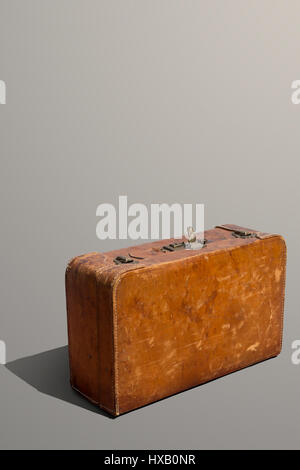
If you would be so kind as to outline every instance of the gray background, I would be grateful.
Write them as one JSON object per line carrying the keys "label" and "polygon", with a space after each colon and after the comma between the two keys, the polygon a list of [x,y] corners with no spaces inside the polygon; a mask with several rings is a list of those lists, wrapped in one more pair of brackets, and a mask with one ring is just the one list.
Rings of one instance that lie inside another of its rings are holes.
{"label": "gray background", "polygon": [[[0,0],[0,78],[7,84],[7,104],[0,107],[1,172],[0,177],[1,199],[1,303],[0,338],[7,343],[7,367],[0,365],[0,447],[12,448],[299,448],[299,403],[300,367],[291,364],[291,341],[300,338],[298,295],[299,251],[299,134],[300,106],[291,104],[291,82],[300,78],[299,48],[300,38],[300,5],[298,1],[250,0],[189,1],[165,0]],[[284,235],[288,245],[288,268],[283,352],[279,357],[115,419],[107,418],[68,387],[64,282],[64,268],[71,257],[89,251],[105,251],[129,244],[125,241],[101,241],[96,238],[96,206],[102,202],[117,203],[118,195],[127,194],[129,202],[149,204],[157,202],[205,203],[206,228],[221,223],[234,223]]]}

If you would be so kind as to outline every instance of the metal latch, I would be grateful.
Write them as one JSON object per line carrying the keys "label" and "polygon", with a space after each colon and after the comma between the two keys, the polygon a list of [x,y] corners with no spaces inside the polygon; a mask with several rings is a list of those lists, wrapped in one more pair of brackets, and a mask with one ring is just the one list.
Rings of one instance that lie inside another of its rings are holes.
{"label": "metal latch", "polygon": [[168,251],[172,252],[177,250],[180,249],[185,248],[185,244],[183,240],[182,242],[173,242],[168,245],[163,246],[160,250],[163,251]]}
{"label": "metal latch", "polygon": [[257,236],[258,235],[252,232],[243,231],[239,230],[235,230],[232,232],[232,236],[238,238],[256,238]]}
{"label": "metal latch", "polygon": [[115,264],[123,264],[132,263],[135,261],[131,258],[127,257],[119,255],[120,256],[118,256],[113,260]]}
{"label": "metal latch", "polygon": [[128,253],[128,257],[120,255],[115,258],[113,260],[115,264],[123,264],[132,263],[136,263],[139,262],[134,260],[141,260],[145,258]]}
{"label": "metal latch", "polygon": [[197,239],[197,235],[194,231],[192,227],[188,227],[187,232],[187,236],[188,242],[181,241],[175,242],[175,241],[171,243],[168,245],[163,246],[160,250],[164,252],[169,251],[169,252],[173,252],[179,249],[196,250],[198,250],[206,246],[208,240],[204,239]]}

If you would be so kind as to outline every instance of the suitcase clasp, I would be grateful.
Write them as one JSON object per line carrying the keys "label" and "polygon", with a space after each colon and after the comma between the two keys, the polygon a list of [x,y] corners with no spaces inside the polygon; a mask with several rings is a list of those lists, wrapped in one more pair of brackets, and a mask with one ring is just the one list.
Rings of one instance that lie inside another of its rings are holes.
{"label": "suitcase clasp", "polygon": [[131,258],[127,257],[119,255],[120,256],[118,256],[113,260],[115,264],[123,264],[132,263],[135,261]]}
{"label": "suitcase clasp", "polygon": [[188,227],[187,232],[187,236],[188,242],[181,241],[173,242],[168,245],[165,245],[160,248],[161,251],[165,252],[167,251],[172,252],[176,251],[180,249],[194,250],[198,250],[201,249],[206,246],[207,242],[206,238],[202,240],[201,239],[197,239],[197,235],[194,231],[192,227]]}
{"label": "suitcase clasp", "polygon": [[252,232],[250,232],[239,230],[234,230],[231,235],[237,238],[256,238],[257,236],[258,235]]}
{"label": "suitcase clasp", "polygon": [[168,245],[166,245],[161,248],[161,251],[168,251],[172,252],[185,247],[185,245],[184,241],[180,242],[173,242]]}

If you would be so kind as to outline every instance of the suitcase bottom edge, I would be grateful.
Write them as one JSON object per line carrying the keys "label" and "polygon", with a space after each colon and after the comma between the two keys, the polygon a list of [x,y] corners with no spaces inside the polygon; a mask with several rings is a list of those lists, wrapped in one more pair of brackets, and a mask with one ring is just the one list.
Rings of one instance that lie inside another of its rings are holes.
{"label": "suitcase bottom edge", "polygon": [[216,376],[210,379],[206,379],[201,382],[191,386],[177,391],[168,395],[163,396],[160,398],[142,404],[135,407],[131,407],[127,409],[120,409],[118,415],[115,415],[115,417],[121,416],[130,412],[135,411],[159,402],[182,393],[186,391],[191,390],[219,379],[243,370],[264,362],[277,357],[281,353],[281,349],[276,351],[271,355],[262,358],[254,362],[252,362],[236,369],[234,369]]}
{"label": "suitcase bottom edge", "polygon": [[176,392],[163,396],[160,398],[146,402],[143,404],[131,407],[127,409],[120,409],[118,413],[117,411],[106,407],[100,403],[96,401],[76,387],[72,383],[70,380],[70,384],[73,390],[89,401],[89,402],[98,407],[102,410],[111,418],[116,418],[120,416],[124,415],[130,412],[135,411],[148,406],[152,404],[157,403],[166,399],[184,392],[209,383],[214,381],[220,378],[225,377],[241,370],[249,368],[255,365],[274,358],[278,356],[281,352],[281,348],[271,355],[245,365],[236,369],[231,370],[223,374],[217,376],[210,379],[205,379],[205,380],[190,387],[185,388]]}

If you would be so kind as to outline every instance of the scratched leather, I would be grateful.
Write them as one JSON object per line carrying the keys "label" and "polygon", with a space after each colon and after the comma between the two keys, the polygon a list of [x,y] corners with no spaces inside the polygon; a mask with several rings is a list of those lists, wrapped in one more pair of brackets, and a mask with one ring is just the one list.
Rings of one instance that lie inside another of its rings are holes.
{"label": "scratched leather", "polygon": [[[216,228],[205,233],[208,243],[206,247],[198,251],[179,250],[174,252],[162,253],[159,248],[173,240],[165,240],[106,253],[92,253],[75,258],[69,263],[66,273],[66,284],[71,385],[110,414],[117,415],[232,372],[268,358],[278,355],[281,349],[286,255],[285,243],[281,236],[257,232],[262,238],[241,239],[233,237],[230,231]],[[112,260],[119,254],[127,256],[129,251],[131,255],[145,257],[134,264],[115,265]],[[235,229],[244,229],[236,226],[226,226]]]}

